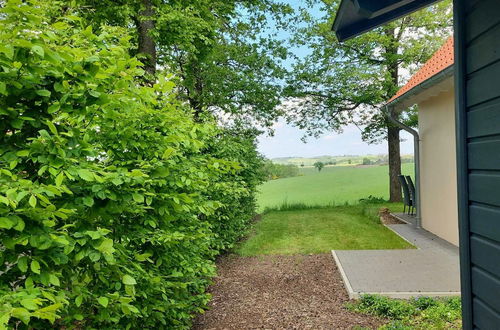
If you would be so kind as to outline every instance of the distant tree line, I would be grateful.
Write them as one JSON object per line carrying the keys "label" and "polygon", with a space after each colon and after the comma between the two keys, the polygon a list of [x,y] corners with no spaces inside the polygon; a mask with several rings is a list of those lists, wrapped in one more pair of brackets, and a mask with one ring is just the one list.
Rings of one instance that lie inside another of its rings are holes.
{"label": "distant tree line", "polygon": [[273,163],[272,161],[267,161],[264,166],[264,171],[265,175],[268,180],[273,180],[283,178],[299,176],[299,166],[291,164],[286,165]]}

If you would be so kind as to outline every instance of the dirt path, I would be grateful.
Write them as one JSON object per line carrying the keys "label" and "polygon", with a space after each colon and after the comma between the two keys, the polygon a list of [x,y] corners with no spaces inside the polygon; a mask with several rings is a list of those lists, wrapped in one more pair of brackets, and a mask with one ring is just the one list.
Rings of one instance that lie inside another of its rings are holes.
{"label": "dirt path", "polygon": [[349,300],[339,274],[330,254],[305,256],[275,256],[241,257],[232,255],[222,258],[218,264],[218,276],[209,291],[214,295],[210,305],[210,310],[196,319],[194,329],[349,329],[356,326],[374,328],[382,324],[382,320],[348,311],[343,306]]}

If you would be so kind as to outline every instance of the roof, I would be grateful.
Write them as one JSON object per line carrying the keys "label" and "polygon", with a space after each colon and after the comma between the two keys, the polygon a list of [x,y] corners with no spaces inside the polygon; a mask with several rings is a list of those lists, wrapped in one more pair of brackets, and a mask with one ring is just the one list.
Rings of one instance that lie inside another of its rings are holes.
{"label": "roof", "polygon": [[409,14],[439,1],[440,0],[342,0],[337,13],[332,29],[335,31],[340,42],[356,36],[362,33],[384,24],[388,22]]}
{"label": "roof", "polygon": [[446,41],[442,47],[437,51],[433,55],[416,74],[411,77],[407,84],[402,87],[387,103],[392,103],[406,94],[409,93],[418,86],[422,84],[453,65],[454,63],[454,39],[452,35]]}

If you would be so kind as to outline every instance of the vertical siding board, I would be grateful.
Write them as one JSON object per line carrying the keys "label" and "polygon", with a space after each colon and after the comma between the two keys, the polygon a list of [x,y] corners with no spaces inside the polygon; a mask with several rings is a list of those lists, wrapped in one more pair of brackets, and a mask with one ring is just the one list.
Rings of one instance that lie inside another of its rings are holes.
{"label": "vertical siding board", "polygon": [[471,2],[464,0],[454,0],[454,10],[455,78],[455,95],[456,119],[457,173],[459,228],[460,269],[462,304],[462,320],[464,329],[468,330],[473,328],[473,315],[471,277],[470,250],[470,242],[469,215],[467,152],[467,125],[466,88],[466,59],[465,44],[466,34],[471,30],[467,28],[466,14],[476,9],[476,6],[480,6],[481,2]]}

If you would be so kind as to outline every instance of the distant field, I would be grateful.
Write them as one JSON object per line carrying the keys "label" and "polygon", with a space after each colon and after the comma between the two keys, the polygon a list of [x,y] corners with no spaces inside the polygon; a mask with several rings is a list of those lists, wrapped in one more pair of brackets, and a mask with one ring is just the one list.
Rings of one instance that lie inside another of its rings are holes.
{"label": "distant field", "polygon": [[[311,166],[317,162],[330,163],[335,164],[340,166],[347,165],[355,165],[362,164],[364,159],[366,158],[373,162],[377,164],[387,164],[388,159],[387,155],[365,155],[361,156],[357,155],[345,155],[341,156],[320,156],[308,158],[300,157],[289,157],[273,158],[272,161],[274,163],[288,165],[286,164],[291,164],[299,166],[303,165],[307,166]],[[409,163],[413,162],[413,155],[400,155],[404,163]]]}
{"label": "distant field", "polygon": [[[337,205],[347,203],[356,203],[360,199],[370,196],[381,197],[387,199],[389,195],[388,190],[388,166],[355,167],[336,166],[324,168],[320,173],[314,168],[305,167],[300,169],[303,176],[268,181],[261,186],[258,201],[260,210],[270,207],[277,207],[285,203],[291,204],[296,203],[301,203],[309,205]],[[405,175],[413,175],[413,164],[403,164],[402,170]]]}

